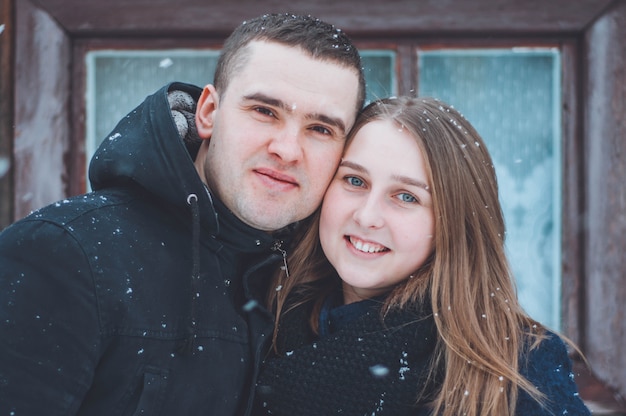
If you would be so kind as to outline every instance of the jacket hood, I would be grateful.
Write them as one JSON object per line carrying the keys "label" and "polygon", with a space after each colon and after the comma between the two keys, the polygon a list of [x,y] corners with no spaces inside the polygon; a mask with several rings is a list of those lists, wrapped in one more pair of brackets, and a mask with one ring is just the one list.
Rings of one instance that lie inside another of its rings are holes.
{"label": "jacket hood", "polygon": [[[191,353],[197,335],[196,318],[198,285],[201,279],[201,240],[221,252],[220,261],[235,264],[243,259],[242,254],[270,253],[271,249],[286,257],[281,240],[274,240],[282,233],[269,234],[244,224],[217,199],[212,198],[210,192],[199,176],[193,163],[201,143],[195,124],[195,109],[202,90],[196,86],[180,83],[172,83],[160,89],[122,119],[100,146],[92,158],[89,171],[90,181],[94,190],[117,186],[126,187],[140,186],[156,198],[155,203],[162,202],[173,215],[179,212],[190,214],[191,224],[191,268],[187,335],[178,348],[180,353]],[[209,232],[201,233],[202,228]]]}
{"label": "jacket hood", "polygon": [[90,182],[94,190],[131,182],[135,183],[156,196],[175,206],[186,205],[190,194],[196,194],[199,208],[202,213],[202,223],[215,231],[217,224],[215,215],[206,215],[207,212],[214,212],[213,204],[204,184],[198,175],[193,162],[201,141],[195,128],[195,113],[196,103],[202,91],[199,87],[182,83],[171,83],[149,96],[137,107],[118,123],[112,131],[103,141],[92,158],[89,169]]}

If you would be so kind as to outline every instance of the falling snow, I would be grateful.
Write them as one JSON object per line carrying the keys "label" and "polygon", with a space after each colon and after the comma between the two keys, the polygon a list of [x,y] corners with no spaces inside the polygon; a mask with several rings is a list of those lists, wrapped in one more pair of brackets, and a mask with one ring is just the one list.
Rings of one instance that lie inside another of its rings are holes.
{"label": "falling snow", "polygon": [[164,58],[166,59],[162,59],[159,63],[159,67],[162,68],[168,68],[174,64],[173,60],[169,58]]}
{"label": "falling snow", "polygon": [[369,370],[372,375],[377,378],[381,378],[386,376],[389,374],[389,370],[386,366],[378,364],[370,367]]}

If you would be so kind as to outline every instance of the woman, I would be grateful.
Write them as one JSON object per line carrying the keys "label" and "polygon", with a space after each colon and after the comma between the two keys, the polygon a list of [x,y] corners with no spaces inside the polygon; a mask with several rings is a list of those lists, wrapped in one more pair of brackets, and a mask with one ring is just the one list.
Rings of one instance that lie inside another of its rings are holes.
{"label": "woman", "polygon": [[518,302],[504,244],[505,225],[499,202],[495,170],[483,140],[466,119],[446,103],[430,98],[390,98],[369,105],[361,114],[349,137],[344,156],[311,227],[301,237],[285,268],[276,277],[276,289],[268,299],[277,317],[272,355],[266,360],[257,385],[258,414],[279,415],[524,415],[589,415],[578,395],[564,341],[528,316]]}

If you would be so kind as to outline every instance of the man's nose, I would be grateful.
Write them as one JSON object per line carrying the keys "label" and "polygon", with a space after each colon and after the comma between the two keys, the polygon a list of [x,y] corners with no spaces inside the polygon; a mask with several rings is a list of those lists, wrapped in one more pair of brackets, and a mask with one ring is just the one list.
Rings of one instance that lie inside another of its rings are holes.
{"label": "man's nose", "polygon": [[268,152],[276,156],[284,163],[292,163],[300,161],[304,157],[303,142],[303,136],[299,127],[297,126],[285,126],[275,133],[268,144]]}

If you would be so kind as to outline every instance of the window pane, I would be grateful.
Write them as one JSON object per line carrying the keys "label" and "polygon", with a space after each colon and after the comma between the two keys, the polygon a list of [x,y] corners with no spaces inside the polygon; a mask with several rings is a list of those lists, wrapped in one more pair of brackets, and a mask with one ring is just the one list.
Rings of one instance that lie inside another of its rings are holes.
{"label": "window pane", "polygon": [[561,235],[561,195],[560,64],[558,51],[551,49],[503,50],[447,50],[419,53],[419,92],[421,96],[435,96],[452,104],[472,122],[487,144],[494,160],[507,229],[507,248],[522,304],[531,316],[554,329],[560,329]]}
{"label": "window pane", "polygon": [[395,52],[388,50],[360,50],[367,88],[366,101],[368,103],[373,100],[392,96],[397,94],[397,87],[395,69]]}
{"label": "window pane", "polygon": [[120,120],[148,96],[169,82],[178,81],[203,86],[212,82],[219,51],[209,50],[172,50],[150,51],[96,51],[87,53],[87,136],[86,157],[88,161],[99,144]]}

